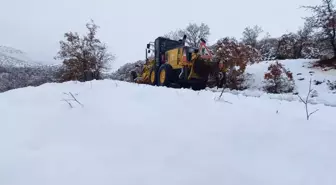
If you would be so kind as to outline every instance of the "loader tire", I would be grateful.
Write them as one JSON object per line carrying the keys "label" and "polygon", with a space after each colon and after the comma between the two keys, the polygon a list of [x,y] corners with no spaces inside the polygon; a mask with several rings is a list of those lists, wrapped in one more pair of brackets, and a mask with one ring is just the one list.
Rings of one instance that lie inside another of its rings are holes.
{"label": "loader tire", "polygon": [[135,71],[131,71],[130,75],[131,77],[131,81],[134,82],[135,82],[135,81],[137,77],[137,75]]}
{"label": "loader tire", "polygon": [[157,85],[157,75],[156,71],[158,71],[154,68],[153,67],[150,71],[150,75],[149,78],[150,84],[154,86]]}
{"label": "loader tire", "polygon": [[206,89],[207,83],[202,81],[194,84],[192,84],[192,89],[196,91],[197,91],[201,90]]}
{"label": "loader tire", "polygon": [[159,68],[158,73],[158,84],[159,86],[163,86],[170,87],[172,78],[172,67],[168,64],[164,64]]}

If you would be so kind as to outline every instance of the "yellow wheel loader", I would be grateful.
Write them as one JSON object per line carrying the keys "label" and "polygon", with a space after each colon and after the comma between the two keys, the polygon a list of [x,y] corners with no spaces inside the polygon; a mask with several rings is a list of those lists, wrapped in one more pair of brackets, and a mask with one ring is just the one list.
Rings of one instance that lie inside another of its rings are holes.
{"label": "yellow wheel loader", "polygon": [[[206,46],[204,39],[201,39],[200,47],[198,48],[187,46],[185,45],[186,35],[180,40],[172,40],[167,38],[161,37],[156,38],[155,41],[147,44],[146,53],[146,61],[140,73],[132,72],[133,80],[138,83],[149,84],[157,86],[176,87],[182,87],[187,88],[191,87],[195,90],[205,89],[210,76],[215,76],[217,83],[222,80],[223,75],[223,66],[218,62],[213,62],[211,51]],[[155,55],[151,58],[148,58],[148,53],[152,53]]]}

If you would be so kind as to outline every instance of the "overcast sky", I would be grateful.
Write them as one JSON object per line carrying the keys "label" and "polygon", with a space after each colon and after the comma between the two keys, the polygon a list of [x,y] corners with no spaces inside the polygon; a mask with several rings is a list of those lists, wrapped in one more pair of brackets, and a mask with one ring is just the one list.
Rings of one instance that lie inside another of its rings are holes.
{"label": "overcast sky", "polygon": [[278,36],[288,31],[296,31],[303,23],[302,17],[309,13],[299,8],[301,5],[317,5],[321,0],[255,0],[251,1],[223,0],[139,0],[18,0],[0,0],[0,45],[10,46],[25,51],[34,59],[43,61],[47,63],[56,63],[53,59],[59,48],[59,43],[65,32],[72,31],[82,33],[86,32],[85,24],[92,18],[100,27],[98,34],[99,38],[109,46],[109,50],[116,56],[115,68],[125,63],[145,58],[145,45],[159,36],[176,29],[183,28],[190,22],[199,23],[203,22],[210,26],[210,42],[214,42],[221,37],[232,36],[240,38],[243,29],[247,26],[259,25],[273,36]]}

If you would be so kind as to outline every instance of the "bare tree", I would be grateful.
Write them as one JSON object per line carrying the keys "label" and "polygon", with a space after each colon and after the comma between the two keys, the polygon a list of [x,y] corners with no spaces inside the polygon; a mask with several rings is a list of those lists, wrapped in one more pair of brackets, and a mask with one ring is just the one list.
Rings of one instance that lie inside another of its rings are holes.
{"label": "bare tree", "polygon": [[98,26],[91,19],[91,22],[86,24],[88,31],[87,35],[80,37],[78,33],[68,32],[63,36],[67,39],[64,41],[60,41],[60,50],[55,58],[56,59],[63,59],[63,68],[64,72],[62,76],[63,81],[73,80],[77,80],[86,81],[94,79],[101,79],[101,74],[104,70],[108,69],[110,62],[113,62],[114,56],[107,51],[107,46],[99,40],[96,36]]}
{"label": "bare tree", "polygon": [[174,40],[180,40],[183,36],[184,35],[181,36],[182,33],[181,30],[175,30],[177,31],[172,31],[164,35],[164,37]]}
{"label": "bare tree", "polygon": [[277,48],[278,44],[278,39],[276,38],[272,38],[269,33],[266,33],[266,36],[259,41],[257,45],[257,49],[258,49],[261,55],[263,61],[264,60],[272,60],[276,59]]}
{"label": "bare tree", "polygon": [[327,49],[332,51],[333,55],[333,57],[336,57],[336,32],[335,7],[332,0],[320,0],[322,1],[321,5],[313,6],[304,6],[302,7],[312,11],[313,15],[305,18],[318,33],[319,35],[319,42],[323,42],[327,41],[328,43],[323,50]]}
{"label": "bare tree", "polygon": [[172,31],[167,34],[166,34],[163,36],[172,39],[177,40],[181,39],[185,35],[187,36],[186,43],[187,44],[190,46],[194,47],[198,47],[199,45],[200,40],[203,39],[206,41],[207,41],[210,34],[210,30],[209,26],[203,23],[202,22],[199,26],[195,23],[189,23],[187,27],[184,29],[179,29],[175,31]]}
{"label": "bare tree", "polygon": [[287,59],[308,58],[313,58],[318,56],[317,46],[314,41],[313,29],[312,24],[310,21],[306,21],[302,29],[301,27],[296,33],[292,33],[294,32],[283,34],[278,40],[276,52],[276,58],[279,59]]}
{"label": "bare tree", "polygon": [[303,48],[307,46],[312,44],[313,28],[312,22],[308,21],[307,20],[304,24],[304,26],[298,30],[297,34],[299,38],[298,49],[299,47],[299,52],[301,52]]}
{"label": "bare tree", "polygon": [[298,96],[301,102],[304,103],[305,107],[306,115],[307,120],[309,120],[310,116],[318,111],[320,109],[318,109],[314,111],[309,113],[308,107],[309,101],[308,103],[310,96],[310,94],[314,91],[311,87],[311,80],[310,78],[309,89],[309,90],[305,100],[299,95]]}
{"label": "bare tree", "polygon": [[315,41],[313,26],[311,21],[306,21],[304,24],[303,28],[300,28],[297,33],[297,41],[294,46],[295,47],[294,52],[295,58],[317,58],[319,53],[318,46]]}
{"label": "bare tree", "polygon": [[259,36],[263,31],[261,27],[256,25],[255,26],[251,28],[252,27],[246,27],[243,32],[243,36],[242,41],[244,44],[249,45],[256,48],[257,46],[257,42],[258,42],[257,40]]}

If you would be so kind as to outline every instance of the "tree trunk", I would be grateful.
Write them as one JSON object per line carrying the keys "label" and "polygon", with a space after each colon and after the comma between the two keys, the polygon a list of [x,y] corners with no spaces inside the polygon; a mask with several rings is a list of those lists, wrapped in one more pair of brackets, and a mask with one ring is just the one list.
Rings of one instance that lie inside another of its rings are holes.
{"label": "tree trunk", "polygon": [[334,42],[333,41],[332,47],[333,45],[333,51],[334,55],[333,58],[336,58],[336,46]]}

